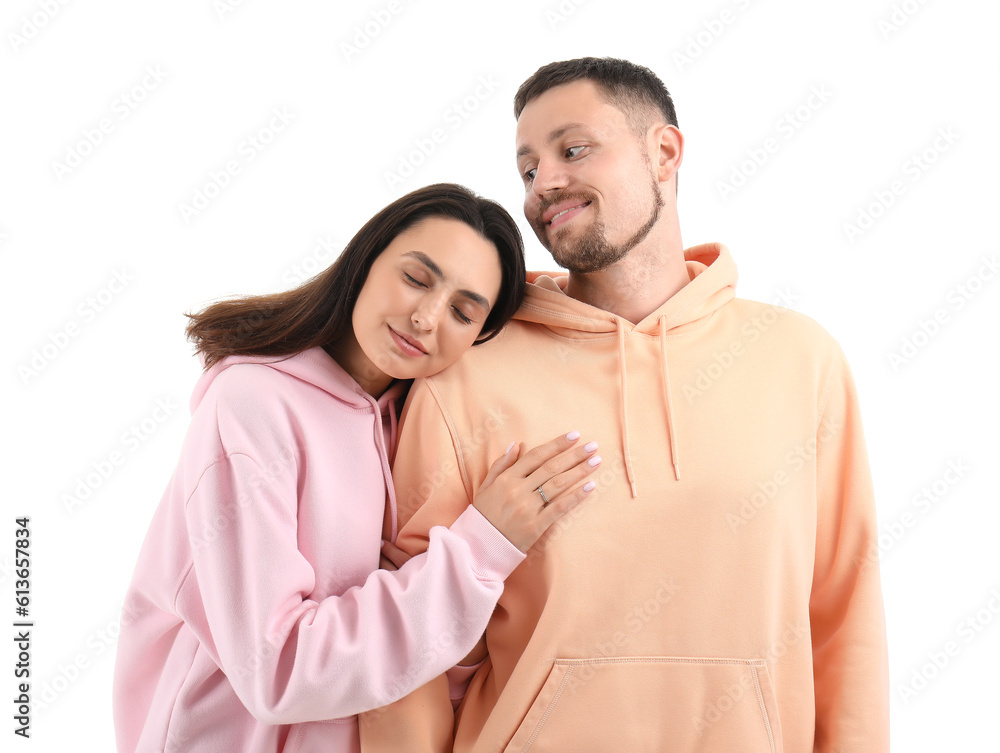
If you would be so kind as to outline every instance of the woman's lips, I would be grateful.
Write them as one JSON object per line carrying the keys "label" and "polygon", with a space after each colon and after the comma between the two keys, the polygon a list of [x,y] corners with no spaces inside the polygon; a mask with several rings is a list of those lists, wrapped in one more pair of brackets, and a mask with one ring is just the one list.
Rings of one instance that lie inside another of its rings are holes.
{"label": "woman's lips", "polygon": [[427,355],[427,352],[419,342],[413,338],[405,336],[389,326],[391,336],[398,347],[406,354],[416,357]]}

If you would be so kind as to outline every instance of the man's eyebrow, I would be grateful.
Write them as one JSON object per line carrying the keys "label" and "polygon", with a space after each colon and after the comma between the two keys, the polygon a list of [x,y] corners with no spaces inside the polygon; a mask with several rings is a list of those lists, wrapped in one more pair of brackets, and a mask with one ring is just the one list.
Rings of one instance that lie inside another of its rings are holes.
{"label": "man's eyebrow", "polygon": [[[423,264],[434,276],[440,280],[444,280],[445,276],[440,268],[429,256],[422,252],[414,250],[403,255],[415,258]],[[458,294],[469,299],[474,303],[489,311],[491,307],[487,299],[478,293],[470,290],[462,289],[457,291]]]}
{"label": "man's eyebrow", "polygon": [[[581,123],[569,123],[551,131],[546,138],[545,143],[550,143],[560,138],[567,132],[574,129],[587,127]],[[516,158],[519,159],[532,151],[528,145],[523,145],[516,151]]]}

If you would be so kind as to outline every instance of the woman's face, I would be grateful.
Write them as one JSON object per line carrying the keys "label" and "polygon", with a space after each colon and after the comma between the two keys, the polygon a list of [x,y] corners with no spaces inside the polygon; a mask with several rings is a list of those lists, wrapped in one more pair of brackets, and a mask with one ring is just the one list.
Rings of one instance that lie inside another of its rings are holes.
{"label": "woman's face", "polygon": [[393,379],[409,379],[436,374],[457,360],[477,339],[500,291],[502,275],[498,253],[493,243],[462,222],[450,218],[430,217],[400,233],[374,261],[355,305],[352,316],[354,343],[346,343],[340,354],[342,365],[370,394],[381,394]]}

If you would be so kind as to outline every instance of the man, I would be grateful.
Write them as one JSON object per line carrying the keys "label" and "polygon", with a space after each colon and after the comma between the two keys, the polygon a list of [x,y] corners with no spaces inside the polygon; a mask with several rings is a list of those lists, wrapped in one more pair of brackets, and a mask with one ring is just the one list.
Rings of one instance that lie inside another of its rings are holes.
{"label": "man", "polygon": [[[404,525],[397,544],[411,553],[424,548],[431,526],[450,523],[464,510],[493,458],[514,438],[530,446],[560,431],[575,429],[599,443],[604,460],[592,497],[543,536],[508,580],[486,634],[488,656],[475,673],[455,719],[455,751],[879,752],[888,750],[888,685],[884,621],[877,562],[869,556],[876,543],[874,504],[854,385],[840,348],[815,322],[792,311],[734,298],[736,268],[726,247],[714,243],[683,250],[675,198],[683,141],[668,92],[652,72],[624,61],[590,58],[546,65],[522,85],[515,100],[517,165],[525,186],[524,216],[568,276],[533,273],[521,312],[495,342],[473,349],[456,367],[414,385],[405,411],[394,471]],[[443,680],[371,717],[389,729],[414,708],[445,720],[451,709]],[[399,739],[397,750],[420,749],[424,741]]]}

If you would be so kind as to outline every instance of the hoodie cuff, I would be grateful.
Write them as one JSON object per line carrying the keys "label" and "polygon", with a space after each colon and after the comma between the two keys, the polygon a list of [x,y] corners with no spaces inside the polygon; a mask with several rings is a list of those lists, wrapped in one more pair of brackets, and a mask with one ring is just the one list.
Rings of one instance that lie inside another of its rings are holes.
{"label": "hoodie cuff", "polygon": [[457,665],[446,672],[449,685],[449,695],[454,711],[461,702],[466,694],[472,678],[475,674],[485,663],[485,658],[475,664],[469,666]]}
{"label": "hoodie cuff", "polygon": [[469,505],[449,528],[451,532],[459,536],[469,544],[473,571],[479,580],[490,581],[504,581],[517,567],[526,558],[526,554],[522,552],[499,532],[473,505]]}

